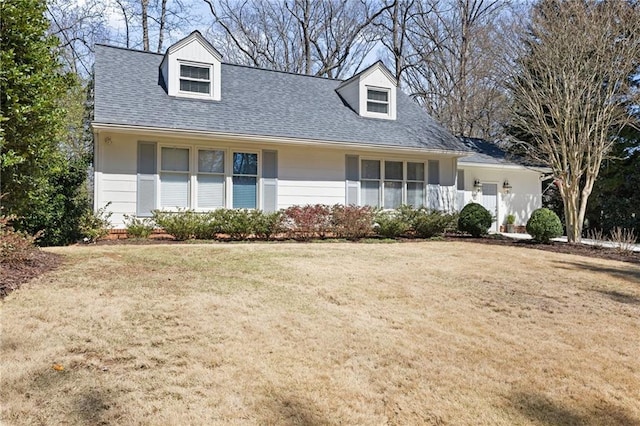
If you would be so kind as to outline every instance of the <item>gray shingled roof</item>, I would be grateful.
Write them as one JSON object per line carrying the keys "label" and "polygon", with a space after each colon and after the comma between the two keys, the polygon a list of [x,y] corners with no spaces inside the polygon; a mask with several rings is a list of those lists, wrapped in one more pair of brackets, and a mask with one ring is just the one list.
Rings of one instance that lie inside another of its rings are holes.
{"label": "gray shingled roof", "polygon": [[463,144],[429,116],[406,95],[398,91],[397,102],[397,121],[361,117],[348,107],[335,90],[342,81],[226,64],[222,64],[221,87],[221,101],[210,101],[173,97],[169,96],[161,85],[159,68],[163,55],[101,45],[97,45],[95,57],[95,110],[94,123],[154,127],[161,128],[204,131],[352,143],[431,150],[468,151]]}
{"label": "gray shingled roof", "polygon": [[485,140],[476,138],[460,137],[460,141],[470,150],[473,151],[473,154],[460,160],[461,162],[470,163],[501,164],[511,164],[511,162],[506,159],[508,153],[495,144]]}
{"label": "gray shingled roof", "polygon": [[511,155],[497,145],[484,139],[460,137],[460,141],[474,154],[460,159],[459,162],[464,163],[471,163],[499,165],[511,165],[526,166],[525,162],[520,158]]}

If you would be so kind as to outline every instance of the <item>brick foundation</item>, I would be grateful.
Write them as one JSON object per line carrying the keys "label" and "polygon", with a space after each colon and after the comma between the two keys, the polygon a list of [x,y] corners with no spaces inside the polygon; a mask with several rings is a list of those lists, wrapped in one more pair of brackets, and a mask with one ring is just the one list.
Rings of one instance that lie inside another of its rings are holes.
{"label": "brick foundation", "polygon": [[[106,237],[104,237],[104,240],[113,240],[128,239],[129,237],[127,233],[126,229],[111,229]],[[160,229],[155,229],[148,238],[151,239],[173,239],[173,237],[165,232],[164,230]]]}
{"label": "brick foundation", "polygon": [[[526,233],[526,226],[524,225],[518,225],[520,226],[515,226],[515,233]],[[507,226],[505,225],[501,225],[500,228],[500,232],[507,232]]]}

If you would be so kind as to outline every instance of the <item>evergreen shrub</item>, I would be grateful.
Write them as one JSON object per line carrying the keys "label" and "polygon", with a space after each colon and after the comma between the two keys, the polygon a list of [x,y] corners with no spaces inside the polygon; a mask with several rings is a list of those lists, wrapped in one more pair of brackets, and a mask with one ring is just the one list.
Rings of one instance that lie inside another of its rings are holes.
{"label": "evergreen shrub", "polygon": [[469,233],[474,237],[479,237],[486,234],[491,226],[493,218],[490,212],[480,204],[476,203],[471,203],[464,206],[464,207],[459,214],[458,223],[458,229],[463,232]]}
{"label": "evergreen shrub", "polygon": [[562,235],[563,231],[562,223],[556,213],[549,209],[545,208],[541,208],[534,211],[531,216],[526,225],[526,230],[532,237],[536,241],[544,243],[549,243],[550,239],[558,237]]}

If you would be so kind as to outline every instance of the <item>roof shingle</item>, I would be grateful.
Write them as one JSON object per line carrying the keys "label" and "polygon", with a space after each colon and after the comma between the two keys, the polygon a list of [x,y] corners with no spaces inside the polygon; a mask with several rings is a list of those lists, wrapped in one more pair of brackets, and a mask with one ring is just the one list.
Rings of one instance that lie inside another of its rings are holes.
{"label": "roof shingle", "polygon": [[222,63],[221,72],[222,97],[220,101],[201,100],[168,96],[161,84],[159,67],[164,55],[101,45],[97,45],[95,65],[95,108],[94,123],[125,125],[238,134],[365,144],[375,146],[412,148],[437,151],[469,151],[463,144],[429,116],[405,94],[399,91],[397,97],[397,120],[384,120],[361,117],[344,102],[335,90],[341,81]]}

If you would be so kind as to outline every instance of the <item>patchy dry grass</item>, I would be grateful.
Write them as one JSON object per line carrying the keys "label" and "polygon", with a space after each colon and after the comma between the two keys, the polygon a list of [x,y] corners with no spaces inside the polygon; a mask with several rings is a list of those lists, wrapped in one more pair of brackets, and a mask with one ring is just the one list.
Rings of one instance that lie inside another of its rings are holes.
{"label": "patchy dry grass", "polygon": [[235,424],[345,424],[640,425],[640,267],[631,264],[524,249],[453,242],[396,244],[270,244],[74,247],[52,250],[67,257],[66,264],[8,296],[2,304],[1,377],[2,424],[119,424],[136,425]]}

